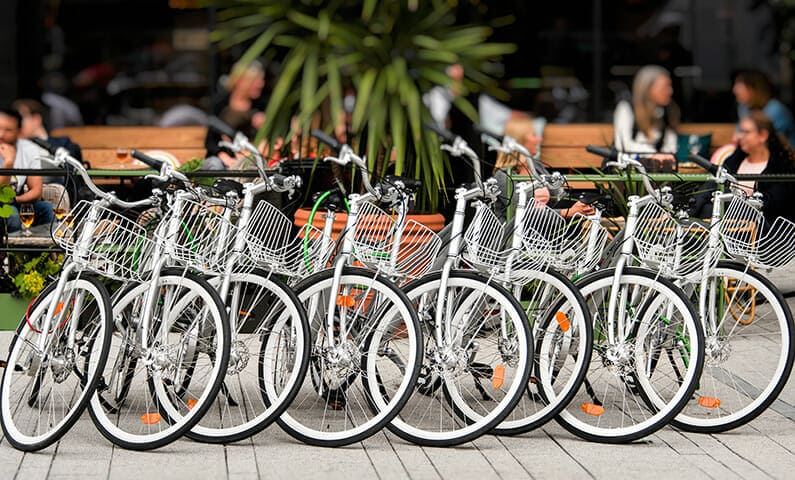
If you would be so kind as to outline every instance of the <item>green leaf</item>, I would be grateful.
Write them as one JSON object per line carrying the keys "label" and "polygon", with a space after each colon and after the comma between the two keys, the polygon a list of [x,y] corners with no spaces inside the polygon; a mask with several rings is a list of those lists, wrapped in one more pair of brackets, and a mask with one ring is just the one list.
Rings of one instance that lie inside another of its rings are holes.
{"label": "green leaf", "polygon": [[16,196],[16,191],[11,186],[7,184],[2,184],[4,185],[0,185],[0,203],[9,203],[13,201]]}
{"label": "green leaf", "polygon": [[361,18],[366,22],[371,19],[377,3],[377,0],[364,0],[362,4],[362,11]]}
{"label": "green leaf", "polygon": [[391,98],[389,111],[390,115],[390,122],[392,137],[392,141],[395,148],[396,159],[395,174],[399,176],[403,175],[403,169],[406,159],[406,137],[405,128],[406,118],[401,104],[396,96],[392,94]]}
{"label": "green leaf", "polygon": [[7,204],[0,206],[0,218],[8,218],[12,215],[16,214],[15,210],[10,206],[10,205]]}
{"label": "green leaf", "polygon": [[341,116],[342,110],[342,88],[339,68],[337,58],[334,54],[332,54],[326,57],[327,75],[328,79],[329,95],[332,124],[335,124]]}
{"label": "green leaf", "polygon": [[283,33],[289,30],[291,26],[289,22],[282,21],[276,22],[269,26],[267,30],[260,35],[257,39],[247,50],[241,57],[238,63],[245,65],[247,65],[260,56],[270,45],[274,38]]}
{"label": "green leaf", "polygon": [[366,71],[361,78],[357,87],[357,99],[352,118],[352,129],[357,132],[361,131],[362,122],[369,106],[369,97],[378,73],[377,69],[372,68]]}
{"label": "green leaf", "polygon": [[261,131],[258,135],[257,141],[263,137],[270,138],[270,134],[274,129],[276,123],[272,120],[280,109],[285,98],[288,93],[294,86],[294,80],[301,68],[306,57],[306,47],[300,46],[295,48],[287,59],[284,67],[274,88],[265,111],[266,120]]}

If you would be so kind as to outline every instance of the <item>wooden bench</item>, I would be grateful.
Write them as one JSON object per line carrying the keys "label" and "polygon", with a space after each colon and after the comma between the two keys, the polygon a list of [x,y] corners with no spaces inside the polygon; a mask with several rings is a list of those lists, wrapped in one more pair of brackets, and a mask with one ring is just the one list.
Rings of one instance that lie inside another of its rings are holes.
{"label": "wooden bench", "polygon": [[[128,126],[87,126],[64,128],[52,132],[53,136],[67,135],[82,148],[84,159],[95,169],[118,169],[122,167],[116,157],[116,147],[135,148],[141,150],[163,150],[175,155],[180,165],[194,158],[203,158],[205,154],[204,141],[207,128],[199,126],[160,128],[156,127]],[[541,157],[542,161],[551,168],[567,173],[586,173],[601,164],[600,158],[585,151],[586,145],[609,146],[613,141],[613,128],[611,124],[601,123],[582,124],[548,124],[544,130]],[[730,142],[736,126],[732,123],[681,124],[679,131],[685,134],[712,134],[712,150]],[[680,165],[680,172],[703,173],[696,166]],[[578,188],[593,188],[593,182],[577,182],[574,186]]]}
{"label": "wooden bench", "polygon": [[[611,124],[551,124],[547,125],[543,133],[543,140],[541,150],[541,160],[551,168],[576,170],[599,167],[601,163],[600,157],[588,153],[584,150],[587,145],[608,146],[613,143],[613,128]],[[735,130],[735,124],[728,124],[705,123],[701,124],[682,124],[678,131],[683,134],[712,134],[711,145],[712,150],[729,143]]]}
{"label": "wooden bench", "polygon": [[[613,143],[613,128],[611,124],[599,123],[587,124],[548,124],[543,133],[543,139],[541,149],[541,159],[544,164],[551,168],[567,173],[588,173],[602,164],[602,158],[584,151],[587,145],[608,146]],[[711,133],[711,151],[730,143],[736,127],[734,123],[693,123],[680,125],[678,133],[703,135]],[[700,167],[687,163],[679,164],[679,173],[703,173]],[[575,182],[574,188],[593,188],[593,182]]]}
{"label": "wooden bench", "polygon": [[144,151],[153,150],[163,150],[175,156],[180,165],[195,158],[204,158],[205,154],[204,142],[206,133],[206,127],[200,126],[176,127],[124,126],[85,126],[63,128],[51,132],[52,136],[69,136],[73,142],[77,143],[82,149],[83,160],[88,162],[92,169],[123,169],[116,156],[116,149],[120,147]]}

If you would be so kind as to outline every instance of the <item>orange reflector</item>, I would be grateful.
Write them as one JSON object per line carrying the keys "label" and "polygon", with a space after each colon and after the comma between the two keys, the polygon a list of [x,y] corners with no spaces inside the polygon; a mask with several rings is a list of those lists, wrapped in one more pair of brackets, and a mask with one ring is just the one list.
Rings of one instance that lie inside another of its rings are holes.
{"label": "orange reflector", "polygon": [[589,415],[598,416],[602,415],[605,411],[602,406],[591,403],[583,403],[581,407],[584,412]]}
{"label": "orange reflector", "polygon": [[252,315],[249,312],[240,310],[242,311],[239,311],[239,315],[242,316],[247,316],[245,317]]}
{"label": "orange reflector", "polygon": [[567,315],[563,312],[558,311],[555,315],[555,318],[560,327],[562,331],[567,332],[570,328],[570,322]]}
{"label": "orange reflector", "polygon": [[64,306],[64,303],[62,302],[58,302],[54,313],[57,315],[58,314],[61,312]]}
{"label": "orange reflector", "polygon": [[529,383],[531,384],[535,384],[537,383],[537,379],[533,376],[532,375],[529,379]]}
{"label": "orange reflector", "polygon": [[503,385],[505,377],[505,368],[503,364],[498,364],[494,369],[492,380],[492,385],[495,390],[499,389]]}
{"label": "orange reflector", "polygon": [[197,404],[197,400],[192,398],[187,400],[186,404],[188,408],[188,409],[192,410],[195,406]]}
{"label": "orange reflector", "polygon": [[345,295],[338,295],[336,302],[336,306],[352,307],[356,304],[355,303],[353,296]]}
{"label": "orange reflector", "polygon": [[142,415],[141,419],[142,423],[148,425],[152,425],[158,423],[161,419],[161,415],[158,413],[147,413],[143,415]]}
{"label": "orange reflector", "polygon": [[715,408],[719,407],[721,402],[718,398],[701,396],[698,400],[699,405],[706,408]]}

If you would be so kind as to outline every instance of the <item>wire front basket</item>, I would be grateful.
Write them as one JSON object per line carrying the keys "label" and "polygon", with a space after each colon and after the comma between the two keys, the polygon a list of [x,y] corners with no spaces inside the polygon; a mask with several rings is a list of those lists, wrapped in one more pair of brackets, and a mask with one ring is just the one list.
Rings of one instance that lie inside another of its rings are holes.
{"label": "wire front basket", "polygon": [[55,242],[70,256],[73,261],[85,269],[110,278],[121,280],[142,280],[154,245],[147,235],[145,228],[134,221],[96,202],[80,201],[60,222],[53,224],[51,235]]}
{"label": "wire front basket", "polygon": [[302,226],[295,235],[293,224],[287,216],[272,204],[263,201],[259,203],[253,212],[246,230],[246,237],[249,255],[260,266],[268,270],[297,279],[301,279],[328,266],[329,259],[335,247],[334,241],[320,230],[310,225]]}
{"label": "wire front basket", "polygon": [[538,257],[540,261],[544,261],[559,271],[568,274],[583,274],[595,267],[601,257],[607,238],[607,232],[598,221],[593,221],[583,215],[576,215],[569,220],[564,219],[558,212],[542,203],[532,200],[525,212],[523,237],[525,251],[528,256]]}
{"label": "wire front basket", "polygon": [[524,232],[523,245],[528,248],[516,249],[510,247],[512,233],[485,203],[479,202],[476,206],[475,214],[464,235],[465,244],[464,259],[478,269],[503,281],[512,282],[520,282],[523,278],[523,272],[538,271],[548,260],[538,252],[550,248],[541,235],[529,228]]}
{"label": "wire front basket", "polygon": [[795,224],[782,217],[777,218],[771,225],[767,225],[761,211],[755,207],[744,198],[734,197],[724,212],[720,225],[720,231],[727,253],[735,257],[739,257],[754,266],[761,268],[785,268],[795,262],[795,249],[792,244],[795,239]]}
{"label": "wire front basket", "polygon": [[418,278],[430,269],[441,247],[441,239],[429,228],[413,220],[408,220],[402,225],[398,224],[393,217],[371,203],[362,203],[359,210],[353,244],[353,254],[356,259],[367,267],[381,272],[399,284],[411,279]]}
{"label": "wire front basket", "polygon": [[708,247],[709,231],[703,226],[695,222],[685,221],[678,221],[656,203],[651,203],[643,208],[639,214],[633,239],[641,262],[649,268],[658,270],[662,277],[680,279],[696,278],[714,268],[720,256],[719,248],[712,252]]}
{"label": "wire front basket", "polygon": [[[232,255],[237,228],[231,221],[224,218],[225,209],[233,207],[212,204],[185,198],[177,199],[165,216],[164,225],[156,229],[155,236],[169,254],[180,263],[208,274],[225,273],[228,262],[239,257]],[[179,226],[176,232],[169,232],[170,228],[163,228],[170,226],[175,216],[179,219]],[[250,262],[244,262],[239,265],[250,267]]]}

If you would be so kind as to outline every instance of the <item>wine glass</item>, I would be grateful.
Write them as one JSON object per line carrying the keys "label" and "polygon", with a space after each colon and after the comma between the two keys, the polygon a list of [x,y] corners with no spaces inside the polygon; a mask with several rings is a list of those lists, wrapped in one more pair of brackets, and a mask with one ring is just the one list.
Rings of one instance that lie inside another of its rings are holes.
{"label": "wine glass", "polygon": [[27,236],[33,235],[29,230],[33,223],[35,218],[35,214],[34,212],[33,205],[29,203],[19,205],[19,210],[20,220],[23,227],[22,235]]}
{"label": "wine glass", "polygon": [[125,167],[128,159],[128,155],[129,153],[127,148],[121,147],[117,147],[116,150],[116,155],[119,162],[122,167]]}

